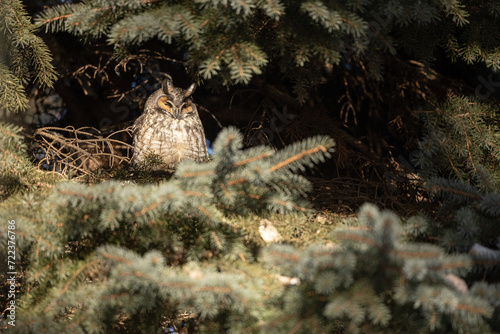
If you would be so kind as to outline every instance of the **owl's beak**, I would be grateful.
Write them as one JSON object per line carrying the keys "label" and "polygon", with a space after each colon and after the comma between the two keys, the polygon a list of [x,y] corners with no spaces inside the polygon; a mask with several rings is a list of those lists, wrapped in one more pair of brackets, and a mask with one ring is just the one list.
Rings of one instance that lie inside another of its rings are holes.
{"label": "owl's beak", "polygon": [[182,114],[181,109],[179,108],[173,108],[173,114],[174,118],[179,120],[180,118],[181,120]]}

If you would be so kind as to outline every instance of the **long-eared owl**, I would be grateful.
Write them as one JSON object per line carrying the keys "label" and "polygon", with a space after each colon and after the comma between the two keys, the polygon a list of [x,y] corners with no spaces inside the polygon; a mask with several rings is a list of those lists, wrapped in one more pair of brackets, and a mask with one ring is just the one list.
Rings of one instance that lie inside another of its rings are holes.
{"label": "long-eared owl", "polygon": [[160,157],[163,161],[151,169],[173,170],[181,160],[189,159],[198,162],[203,162],[208,159],[208,155],[204,130],[195,105],[191,96],[196,88],[194,82],[187,90],[173,86],[172,78],[168,75],[163,81],[160,89],[151,94],[145,103],[144,112],[135,122],[133,126],[134,140],[134,154],[132,160],[132,165],[141,165],[148,155],[154,154]]}

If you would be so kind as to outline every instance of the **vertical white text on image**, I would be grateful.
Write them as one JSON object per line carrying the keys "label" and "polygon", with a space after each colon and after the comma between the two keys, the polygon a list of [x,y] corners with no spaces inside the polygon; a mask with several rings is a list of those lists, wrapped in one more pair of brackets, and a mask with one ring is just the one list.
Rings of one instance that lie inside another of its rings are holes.
{"label": "vertical white text on image", "polygon": [[8,220],[7,251],[7,266],[8,270],[7,275],[7,284],[8,288],[7,301],[8,303],[6,313],[8,319],[7,323],[12,326],[15,326],[16,314],[16,277],[17,273],[16,268],[16,235],[15,231],[16,227],[15,224],[16,224],[15,220]]}

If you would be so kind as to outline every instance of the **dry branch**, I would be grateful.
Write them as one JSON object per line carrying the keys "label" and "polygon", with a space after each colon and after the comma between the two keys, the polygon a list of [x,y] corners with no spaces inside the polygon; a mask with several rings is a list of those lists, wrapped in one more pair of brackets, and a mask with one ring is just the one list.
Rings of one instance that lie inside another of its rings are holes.
{"label": "dry branch", "polygon": [[99,168],[115,168],[124,163],[130,163],[131,153],[133,146],[127,142],[116,138],[123,137],[127,139],[132,137],[131,128],[127,128],[113,132],[107,135],[102,134],[99,130],[91,127],[85,127],[76,129],[71,126],[65,128],[53,127],[47,127],[38,129],[34,134],[35,140],[39,146],[39,151],[42,157],[38,160],[38,168],[43,169],[47,169],[64,173],[73,173],[74,175],[91,174]]}

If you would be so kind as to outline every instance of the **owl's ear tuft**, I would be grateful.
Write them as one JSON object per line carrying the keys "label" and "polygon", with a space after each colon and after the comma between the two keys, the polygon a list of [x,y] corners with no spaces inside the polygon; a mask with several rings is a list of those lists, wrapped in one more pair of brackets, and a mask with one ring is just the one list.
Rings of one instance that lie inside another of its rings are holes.
{"label": "owl's ear tuft", "polygon": [[163,80],[162,85],[162,89],[165,94],[171,94],[173,91],[174,86],[173,85],[173,81],[171,77],[167,74],[165,79]]}
{"label": "owl's ear tuft", "polygon": [[193,94],[197,87],[195,83],[194,83],[189,86],[189,87],[186,91],[184,95],[185,98],[187,98],[191,96]]}

